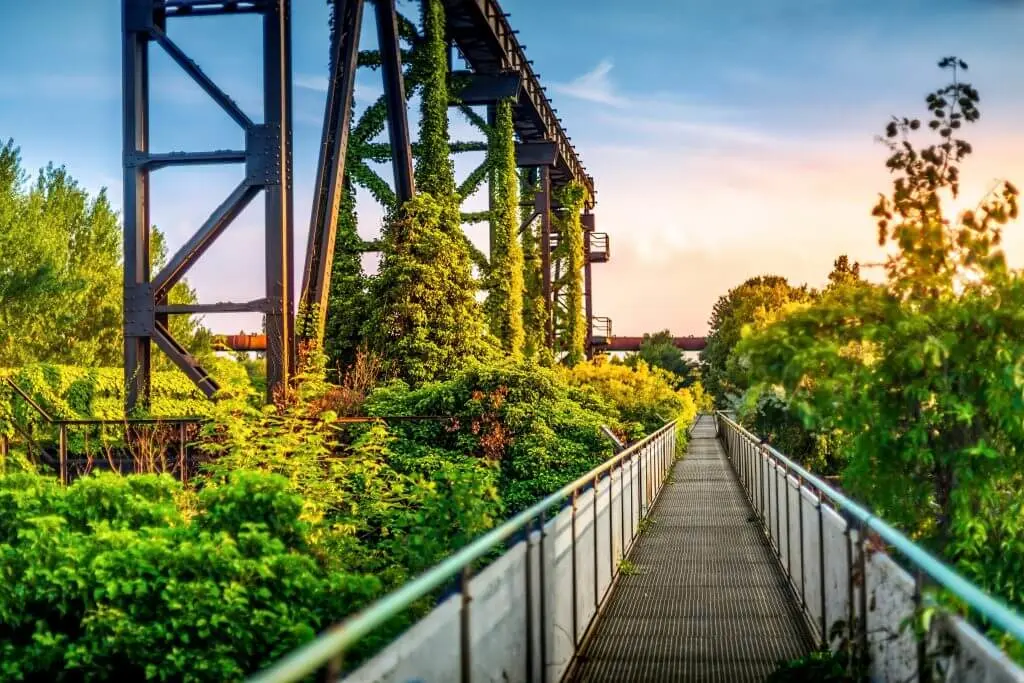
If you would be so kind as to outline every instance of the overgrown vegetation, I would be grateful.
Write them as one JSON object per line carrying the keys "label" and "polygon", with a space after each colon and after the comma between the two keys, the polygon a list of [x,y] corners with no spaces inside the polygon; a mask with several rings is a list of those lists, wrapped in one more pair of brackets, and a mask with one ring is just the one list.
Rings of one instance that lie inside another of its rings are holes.
{"label": "overgrown vegetation", "polygon": [[[0,271],[0,368],[46,362],[85,366],[116,365],[122,358],[121,228],[116,214],[103,190],[93,197],[74,180],[63,167],[46,166],[32,183],[21,162],[20,151],[11,139],[0,147],[0,251],[4,261]],[[191,316],[173,316],[170,329],[177,339],[197,355],[209,351],[207,334]],[[163,235],[154,228],[151,235],[151,263],[155,272],[166,262],[167,252]],[[184,279],[169,291],[169,303],[195,303],[195,295]],[[165,360],[159,369],[171,369],[171,364]]]}
{"label": "overgrown vegetation", "polygon": [[[584,360],[582,188],[572,185],[561,195],[563,276],[562,345],[568,367],[549,367],[536,231],[519,235],[519,191],[510,103],[499,103],[490,163],[496,255],[487,268],[487,309],[476,302],[470,245],[462,233],[459,195],[481,179],[455,186],[448,129],[449,91],[443,2],[423,0],[421,29],[402,19],[399,31],[415,46],[408,84],[422,99],[416,158],[417,197],[403,206],[366,164],[382,158],[383,99],[370,106],[352,130],[352,161],[346,170],[324,347],[302,347],[299,377],[267,407],[252,362],[244,359],[205,359],[224,388],[218,403],[208,403],[179,371],[154,373],[151,418],[188,415],[206,417],[200,432],[187,437],[194,478],[184,485],[166,474],[169,443],[151,445],[157,457],[137,466],[145,475],[87,474],[65,487],[20,449],[27,438],[50,450],[60,437],[23,399],[0,385],[0,435],[25,435],[0,469],[0,552],[7,579],[0,586],[0,670],[6,680],[239,680],[430,567],[488,529],[598,465],[614,452],[603,426],[630,442],[675,419],[687,424],[707,401],[698,382],[685,388],[666,370]],[[103,194],[90,199],[63,170],[47,169],[28,191],[11,143],[0,151],[0,248],[17,256],[0,273],[0,368],[54,419],[122,418],[123,380],[120,362],[120,228]],[[389,210],[380,244],[382,259],[377,275],[362,271],[354,187],[367,187]],[[114,456],[133,447],[140,435],[121,424],[75,428],[66,444],[70,456],[88,455],[97,447]],[[352,662],[378,649],[436,603],[432,594],[348,652]],[[192,318],[173,321],[175,336],[205,354],[208,335]],[[170,291],[170,303],[194,303],[196,294],[183,282]],[[154,271],[168,258],[162,234],[152,232]],[[51,319],[67,326],[70,336],[53,337]],[[362,53],[360,63],[374,65],[374,53]]]}
{"label": "overgrown vegetation", "polygon": [[749,331],[723,363],[724,345],[719,344],[708,354],[707,379],[721,393],[730,386],[745,391],[747,415],[771,410],[798,438],[828,441],[824,466],[841,473],[844,488],[947,560],[978,585],[1021,607],[1024,599],[1017,577],[1024,563],[1024,545],[1021,541],[1024,428],[1019,418],[1024,402],[1024,381],[1018,360],[1024,355],[1024,324],[1018,312],[1024,303],[1024,277],[1008,267],[1000,247],[1002,226],[1018,216],[1018,191],[1010,182],[1000,182],[973,208],[951,217],[946,207],[959,194],[960,166],[973,150],[958,132],[980,118],[978,92],[962,79],[968,65],[953,56],[938,63],[952,81],[926,97],[927,118],[893,117],[880,139],[890,150],[886,165],[894,176],[892,190],[874,206],[880,245],[889,247],[883,283],[861,281],[857,267],[839,259],[825,291],[808,298],[777,282],[770,290],[774,313],[764,316],[729,313],[728,340],[737,339],[736,328],[746,322]]}
{"label": "overgrown vegetation", "polygon": [[557,283],[565,290],[555,308],[555,323],[558,334],[558,351],[564,355],[562,361],[571,367],[582,361],[585,356],[588,333],[588,323],[584,314],[584,239],[580,216],[587,198],[586,189],[577,182],[573,182],[556,192],[555,201],[561,208],[560,214],[554,222],[556,232],[561,236],[555,256],[564,259],[566,266],[563,282]]}
{"label": "overgrown vegetation", "polygon": [[489,187],[492,207],[491,226],[491,259],[488,272],[488,296],[485,307],[491,331],[500,342],[504,351],[513,358],[522,356],[525,337],[523,322],[524,300],[524,262],[522,245],[518,239],[519,221],[519,180],[515,156],[512,104],[506,100],[497,104],[496,125],[492,137],[491,158],[493,163]]}

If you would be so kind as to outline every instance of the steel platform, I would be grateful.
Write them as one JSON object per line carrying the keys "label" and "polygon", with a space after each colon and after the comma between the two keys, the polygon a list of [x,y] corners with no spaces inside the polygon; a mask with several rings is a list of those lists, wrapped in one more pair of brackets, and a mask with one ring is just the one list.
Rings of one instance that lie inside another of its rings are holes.
{"label": "steel platform", "polygon": [[814,643],[768,542],[761,530],[716,437],[713,418],[702,416],[696,425],[685,457],[674,465],[672,476],[652,511],[650,527],[640,536],[629,558],[635,569],[622,575],[581,656],[571,680],[578,683],[690,681],[732,683],[763,681],[779,662],[811,651]]}

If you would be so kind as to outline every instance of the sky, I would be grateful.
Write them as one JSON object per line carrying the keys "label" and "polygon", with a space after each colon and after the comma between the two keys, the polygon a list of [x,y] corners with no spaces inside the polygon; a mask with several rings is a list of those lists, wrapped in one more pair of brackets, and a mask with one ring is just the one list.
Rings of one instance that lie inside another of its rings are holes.
{"label": "sky", "polygon": [[[924,95],[948,81],[935,64],[943,55],[956,55],[969,63],[968,79],[981,92],[981,120],[963,132],[976,151],[963,170],[961,207],[973,206],[1000,177],[1024,184],[1024,56],[1022,0],[750,0],[650,0],[642,4],[609,0],[503,0],[504,7],[597,188],[596,229],[610,234],[612,260],[594,267],[594,315],[611,317],[615,334],[638,334],[668,328],[677,335],[704,334],[715,299],[751,276],[770,273],[820,287],[840,253],[866,264],[883,258],[870,210],[879,193],[890,189],[883,147],[874,140],[892,115],[925,116]],[[116,209],[121,207],[120,4],[119,0],[0,2],[5,37],[0,50],[0,139],[14,138],[28,170],[61,163],[92,193],[105,187]],[[296,277],[300,279],[326,87],[328,36],[326,3],[321,0],[293,0]],[[151,148],[155,151],[242,148],[242,132],[156,46],[152,48]],[[172,20],[168,34],[257,121],[262,116],[259,24],[254,16]],[[262,203],[257,199],[187,275],[204,303],[262,297]],[[160,169],[152,177],[152,221],[166,233],[171,250],[185,242],[241,177],[241,166]],[[238,314],[205,317],[216,332],[257,331],[258,316]],[[360,231],[368,240],[379,234],[381,213],[369,197],[359,196]],[[1024,226],[1013,224],[1004,235],[1010,265],[1024,267]],[[378,73],[360,70],[356,91],[357,108],[381,93]],[[463,141],[481,137],[453,111],[452,136]],[[460,154],[455,171],[463,178],[480,158]],[[468,232],[477,245],[486,248],[486,229],[479,225]],[[373,47],[375,29],[368,11],[364,46]],[[399,11],[416,12],[411,0],[399,0]],[[466,206],[480,207],[485,198],[476,196]]]}

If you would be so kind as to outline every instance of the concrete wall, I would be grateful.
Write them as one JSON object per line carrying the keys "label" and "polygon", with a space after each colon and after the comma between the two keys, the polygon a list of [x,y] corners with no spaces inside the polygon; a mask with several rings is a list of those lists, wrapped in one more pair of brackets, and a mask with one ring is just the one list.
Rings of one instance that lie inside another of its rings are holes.
{"label": "concrete wall", "polygon": [[[647,514],[662,487],[675,454],[675,432],[671,428],[600,477],[595,488],[590,484],[576,496],[576,504],[565,507],[545,523],[543,535],[536,529],[471,579],[468,596],[470,651],[473,683],[525,683],[529,681],[559,681],[569,668],[578,644],[608,595],[620,563],[639,533],[641,519]],[[460,680],[462,596],[456,594],[443,602],[379,654],[343,680],[355,683],[448,683]]]}
{"label": "concrete wall", "polygon": [[[843,516],[827,504],[819,505],[817,492],[802,484],[756,444],[724,423],[719,423],[719,431],[734,469],[754,508],[763,521],[765,532],[779,558],[780,566],[789,579],[795,601],[803,604],[804,612],[818,634],[829,633],[837,621],[854,624],[858,635],[864,612],[873,681],[916,681],[919,665],[918,642],[908,624],[915,610],[915,583],[913,577],[883,552],[867,548],[862,561],[858,532],[850,527]],[[1024,683],[1024,671],[1008,659],[996,646],[963,620],[952,616],[936,619],[928,636],[924,665],[933,669],[933,681],[947,683]]]}

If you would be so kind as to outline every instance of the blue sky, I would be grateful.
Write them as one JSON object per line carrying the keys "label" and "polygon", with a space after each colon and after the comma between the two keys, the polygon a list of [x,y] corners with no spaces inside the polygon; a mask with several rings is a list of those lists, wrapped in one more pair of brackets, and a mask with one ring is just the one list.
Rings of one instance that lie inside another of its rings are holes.
{"label": "blue sky", "polygon": [[[1024,181],[1024,137],[1018,124],[1024,99],[1024,4],[1015,0],[903,0],[848,2],[837,0],[735,0],[729,3],[683,0],[626,3],[610,0],[507,0],[503,3],[598,189],[597,228],[611,234],[613,261],[595,266],[595,314],[612,316],[616,333],[636,333],[668,327],[678,334],[703,333],[714,299],[749,276],[770,271],[799,282],[822,283],[838,253],[868,262],[881,259],[869,213],[875,194],[888,188],[883,149],[872,140],[891,114],[921,115],[925,93],[945,82],[935,63],[941,55],[955,54],[970,62],[969,78],[981,90],[982,121],[966,133],[977,153],[965,169],[964,201],[974,203],[997,176]],[[51,161],[62,164],[91,191],[106,186],[117,207],[121,197],[120,9],[118,0],[39,0],[31,3],[4,2],[5,40],[0,45],[0,138],[14,137],[31,171]],[[323,105],[327,47],[326,4],[320,0],[294,0],[296,266],[300,268]],[[252,17],[173,21],[169,33],[253,117],[261,116],[258,20]],[[152,144],[155,150],[241,147],[241,132],[154,46]],[[262,204],[257,200],[188,276],[204,301],[251,299],[262,294]],[[241,168],[163,169],[154,175],[152,218],[178,246],[237,182]],[[251,315],[207,317],[211,326],[224,333],[259,327]],[[1006,248],[1013,266],[1024,266],[1024,234],[1015,226],[1006,233]],[[381,212],[365,197],[359,205],[364,237],[377,234]],[[367,72],[358,78],[357,102],[371,100],[381,91],[375,73]],[[453,113],[453,136],[472,139],[472,130]],[[465,174],[476,159],[459,158],[456,172]],[[470,236],[484,247],[484,229],[474,228]],[[365,33],[371,44],[375,33],[369,16]],[[413,2],[400,0],[399,8],[413,12]]]}

